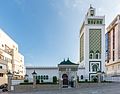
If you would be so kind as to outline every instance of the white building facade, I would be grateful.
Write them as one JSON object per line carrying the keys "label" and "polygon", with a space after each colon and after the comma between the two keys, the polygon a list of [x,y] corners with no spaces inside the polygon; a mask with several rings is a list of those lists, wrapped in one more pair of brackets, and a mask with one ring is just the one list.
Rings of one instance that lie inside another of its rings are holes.
{"label": "white building facade", "polygon": [[42,82],[53,82],[53,77],[56,76],[58,80],[59,73],[58,68],[59,67],[37,67],[27,66],[26,69],[26,73],[28,76],[28,78],[29,82],[33,82],[33,77],[32,73],[35,71],[37,74],[37,79],[40,80],[40,84]]}
{"label": "white building facade", "polygon": [[12,74],[13,72],[13,79],[23,79],[24,77],[25,72],[24,61],[24,56],[20,54],[18,48],[18,44],[11,39],[1,28],[0,31],[0,85],[6,83],[7,83],[7,73],[9,70]]}
{"label": "white building facade", "polygon": [[59,86],[60,88],[65,87],[77,87],[78,79],[79,81],[83,81],[86,79],[83,77],[84,73],[84,68],[79,68],[79,66],[78,68],[79,64],[73,63],[68,59],[65,61],[66,60],[62,61],[59,65],[58,63],[58,67],[37,67],[27,66],[26,69],[26,75],[29,76],[25,79],[28,79],[29,82],[33,82],[33,77],[32,73],[35,71],[36,74],[37,72],[36,80],[39,80],[39,83],[53,82],[53,77],[56,77],[57,79],[57,83],[59,83]]}
{"label": "white building facade", "polygon": [[[29,82],[33,82],[33,75],[32,74],[34,71],[34,69],[37,74],[38,79],[41,80],[42,77],[43,82],[53,82],[53,77],[56,76],[58,81],[59,79],[59,68],[57,67],[37,67],[27,66],[26,69],[26,74],[28,75],[27,79],[28,77]],[[77,71],[77,77],[79,77],[79,81],[85,81],[86,78],[84,76],[85,72],[85,68],[81,68],[79,67]],[[66,67],[65,65],[64,67]]]}
{"label": "white building facade", "polygon": [[83,75],[85,79],[89,80],[93,80],[93,79],[97,78],[97,71],[101,71],[101,72],[105,71],[105,16],[96,16],[96,14],[95,7],[94,9],[91,5],[86,15],[83,23],[80,30],[80,64],[79,62],[80,66],[81,67],[85,68],[84,73],[84,75]]}

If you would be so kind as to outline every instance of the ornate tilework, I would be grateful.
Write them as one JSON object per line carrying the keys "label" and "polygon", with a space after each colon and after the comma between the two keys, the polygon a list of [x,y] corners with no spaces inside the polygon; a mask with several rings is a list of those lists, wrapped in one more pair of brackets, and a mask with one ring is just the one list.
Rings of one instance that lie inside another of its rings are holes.
{"label": "ornate tilework", "polygon": [[[101,29],[91,29],[89,30],[89,52],[92,51],[94,52],[93,59],[95,59],[95,56],[96,56],[96,52],[100,52],[100,58],[101,58]],[[89,54],[90,54],[90,53]]]}

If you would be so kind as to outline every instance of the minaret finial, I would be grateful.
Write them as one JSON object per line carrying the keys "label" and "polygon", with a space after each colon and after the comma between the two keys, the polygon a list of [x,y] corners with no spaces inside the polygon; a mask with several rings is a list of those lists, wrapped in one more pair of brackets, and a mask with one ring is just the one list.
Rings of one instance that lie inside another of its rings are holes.
{"label": "minaret finial", "polygon": [[69,56],[68,59],[69,61]]}
{"label": "minaret finial", "polygon": [[65,62],[65,57],[63,61]]}
{"label": "minaret finial", "polygon": [[93,8],[92,5],[93,4],[90,4],[90,8]]}

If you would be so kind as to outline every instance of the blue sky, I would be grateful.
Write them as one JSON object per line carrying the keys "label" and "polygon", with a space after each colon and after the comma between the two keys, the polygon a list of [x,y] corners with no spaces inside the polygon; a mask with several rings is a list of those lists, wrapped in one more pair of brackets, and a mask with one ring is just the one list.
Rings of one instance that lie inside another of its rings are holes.
{"label": "blue sky", "polygon": [[79,32],[81,24],[88,9],[90,4],[92,4],[96,9],[97,15],[105,15],[106,17],[106,27],[119,12],[120,14],[120,6],[119,4],[120,0],[108,0],[0,0],[0,28],[1,28],[18,43],[20,52],[25,56],[25,65],[42,66],[57,66],[57,64],[61,62],[64,58],[70,58],[70,60],[76,63],[79,61]]}

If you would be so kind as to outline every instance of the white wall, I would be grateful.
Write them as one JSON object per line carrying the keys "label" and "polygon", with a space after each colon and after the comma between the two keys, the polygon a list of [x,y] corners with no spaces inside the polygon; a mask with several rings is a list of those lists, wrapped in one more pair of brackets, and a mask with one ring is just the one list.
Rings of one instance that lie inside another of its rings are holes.
{"label": "white wall", "polygon": [[35,69],[35,73],[36,72],[38,76],[41,75],[48,75],[49,79],[47,80],[43,80],[46,82],[52,82],[53,80],[53,76],[57,76],[58,79],[58,75],[59,75],[57,67],[55,68],[31,68],[33,69],[26,68],[26,74],[30,77],[28,77],[31,83],[33,79],[32,73],[33,73]]}
{"label": "white wall", "polygon": [[24,82],[24,80],[12,80],[12,85],[19,85],[19,84]]}
{"label": "white wall", "polygon": [[[56,68],[48,67],[50,68],[45,68],[41,67],[43,68],[39,67],[41,68],[26,68],[26,72],[29,77],[28,78],[31,83],[33,81],[33,77],[32,74],[34,71],[34,69],[38,76],[39,75],[48,75],[49,77],[49,79],[48,80],[44,80],[44,82],[52,82],[53,80],[53,76],[57,76],[58,79],[59,77],[59,72],[56,66]],[[87,77],[85,74],[85,68],[79,68],[77,72],[78,77],[79,75],[79,81],[81,77],[81,75],[83,75],[83,79],[84,81]]]}

